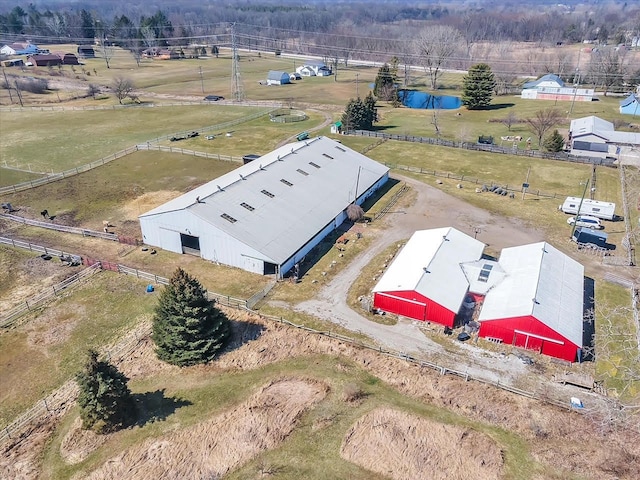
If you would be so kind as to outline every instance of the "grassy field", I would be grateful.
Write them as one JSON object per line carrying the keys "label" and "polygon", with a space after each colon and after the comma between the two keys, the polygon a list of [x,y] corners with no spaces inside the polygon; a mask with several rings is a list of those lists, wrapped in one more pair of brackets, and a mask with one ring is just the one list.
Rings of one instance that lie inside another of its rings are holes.
{"label": "grassy field", "polygon": [[157,296],[145,294],[146,283],[135,278],[101,273],[76,288],[45,309],[31,314],[29,324],[0,334],[0,384],[10,388],[2,388],[0,395],[0,424],[4,425],[70,378],[80,367],[84,352],[89,348],[98,348],[119,338],[141,320],[150,317]]}
{"label": "grassy field", "polygon": [[[69,478],[78,473],[90,471],[111,457],[149,438],[159,438],[164,434],[191,426],[207,418],[220,413],[245,399],[257,387],[277,378],[303,378],[328,383],[330,394],[300,419],[299,426],[280,446],[263,453],[226,477],[232,479],[254,478],[265,464],[278,469],[278,478],[299,478],[317,479],[334,478],[371,479],[383,478],[342,459],[339,454],[340,446],[346,432],[358,418],[377,407],[388,406],[444,424],[460,426],[484,433],[496,441],[504,453],[507,479],[529,479],[534,472],[545,473],[546,478],[561,478],[543,467],[531,457],[524,439],[508,431],[462,417],[444,409],[419,402],[406,397],[344,358],[335,356],[314,356],[281,362],[250,371],[204,376],[196,370],[184,370],[178,375],[159,375],[132,384],[132,390],[136,393],[161,389],[167,398],[176,398],[188,404],[179,408],[165,421],[148,423],[139,428],[126,430],[111,439],[80,464],[73,466],[67,465],[60,457],[60,444],[76,413],[67,418],[46,450],[44,461],[48,470],[43,478]],[[343,391],[353,384],[362,391],[364,400],[354,403],[343,401]]]}

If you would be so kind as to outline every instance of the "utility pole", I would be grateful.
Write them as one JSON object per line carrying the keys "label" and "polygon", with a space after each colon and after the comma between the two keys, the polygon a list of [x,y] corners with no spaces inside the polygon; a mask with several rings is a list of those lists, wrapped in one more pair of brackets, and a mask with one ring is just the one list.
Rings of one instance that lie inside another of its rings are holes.
{"label": "utility pole", "polygon": [[15,85],[17,94],[21,107],[23,107],[23,101],[21,93],[18,82],[18,80],[15,80]]}
{"label": "utility pole", "polygon": [[203,76],[202,67],[203,66],[199,66],[199,72],[200,76],[201,84],[202,93],[204,94]]}
{"label": "utility pole", "polygon": [[356,98],[359,98],[359,72],[356,72]]}
{"label": "utility pole", "polygon": [[580,216],[581,209],[583,202],[589,183],[590,179],[586,179],[585,185],[581,199],[579,205],[576,215],[574,217],[574,222],[573,224],[570,238],[573,239],[574,231],[575,233],[576,226],[578,219],[579,214]]}

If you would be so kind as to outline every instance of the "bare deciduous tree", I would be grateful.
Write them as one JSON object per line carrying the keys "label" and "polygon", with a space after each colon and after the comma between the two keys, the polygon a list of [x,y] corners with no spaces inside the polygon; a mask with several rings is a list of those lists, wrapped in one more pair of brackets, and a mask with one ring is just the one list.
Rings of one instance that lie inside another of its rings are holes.
{"label": "bare deciduous tree", "polygon": [[87,94],[93,98],[94,100],[96,96],[96,94],[100,94],[100,88],[97,84],[90,83],[88,86],[87,90]]}
{"label": "bare deciduous tree", "polygon": [[442,71],[445,67],[447,62],[451,60],[460,50],[461,45],[464,45],[464,39],[458,30],[452,27],[443,25],[436,25],[422,31],[414,41],[414,47],[420,63],[424,68],[429,77],[432,89],[436,89],[438,80],[442,75]]}
{"label": "bare deciduous tree", "polygon": [[519,119],[515,113],[516,112],[510,111],[505,117],[500,120],[500,122],[508,128],[508,131],[511,131],[512,126],[517,123],[519,123]]}
{"label": "bare deciduous tree", "polygon": [[536,111],[534,117],[526,118],[525,120],[531,131],[538,139],[538,146],[540,147],[542,143],[542,140],[547,132],[552,128],[560,123],[565,118],[560,110],[552,108],[547,108],[542,110]]}
{"label": "bare deciduous tree", "polygon": [[132,96],[134,91],[135,87],[132,80],[128,78],[124,77],[115,77],[111,85],[112,90],[119,101],[120,105],[124,99]]}
{"label": "bare deciduous tree", "polygon": [[594,84],[601,85],[604,90],[605,97],[611,87],[617,85],[622,85],[623,79],[625,73],[624,68],[624,56],[612,48],[602,48],[597,51],[592,53],[591,60],[589,67],[589,75]]}

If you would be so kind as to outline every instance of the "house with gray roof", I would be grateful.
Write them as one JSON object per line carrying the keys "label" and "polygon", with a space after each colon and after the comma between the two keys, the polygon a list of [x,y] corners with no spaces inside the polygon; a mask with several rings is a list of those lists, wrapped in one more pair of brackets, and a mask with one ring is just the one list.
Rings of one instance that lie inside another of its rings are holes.
{"label": "house with gray roof", "polygon": [[590,116],[577,119],[571,121],[569,135],[570,153],[574,155],[605,158],[609,157],[613,158],[617,158],[621,150],[627,148],[635,149],[640,146],[640,133],[630,132],[616,131],[613,123],[595,116]]}
{"label": "house with gray roof", "polygon": [[523,86],[521,94],[521,98],[526,99],[532,99],[562,101],[592,101],[594,96],[594,90],[574,87],[567,87],[564,82],[558,75],[552,74],[547,74],[534,81],[526,82]]}
{"label": "house with gray roof", "polygon": [[346,210],[351,203],[361,204],[387,181],[389,168],[327,137],[318,137],[283,146],[154,209],[139,216],[144,243],[173,252],[193,254],[207,260],[261,274],[275,274],[279,279],[292,269],[307,253],[347,219]]}

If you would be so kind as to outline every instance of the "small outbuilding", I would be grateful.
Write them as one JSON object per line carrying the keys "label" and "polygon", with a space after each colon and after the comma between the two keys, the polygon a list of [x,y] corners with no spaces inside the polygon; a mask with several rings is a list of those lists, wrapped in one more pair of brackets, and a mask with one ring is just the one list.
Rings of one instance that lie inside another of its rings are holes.
{"label": "small outbuilding", "polygon": [[51,54],[36,54],[27,56],[27,60],[31,62],[35,66],[47,66],[45,67],[63,65],[63,60],[59,55]]}
{"label": "small outbuilding", "polygon": [[373,290],[373,307],[383,311],[417,320],[435,322],[453,328],[455,317],[460,309],[469,287],[466,277],[461,265],[466,262],[476,261],[481,257],[485,244],[452,227],[447,227],[415,232],[377,283]]}
{"label": "small outbuilding", "polygon": [[95,51],[92,45],[79,45],[77,48],[77,53],[80,58],[94,58],[95,56]]}
{"label": "small outbuilding", "polygon": [[273,70],[268,72],[267,81],[267,85],[280,85],[287,84],[291,83],[290,75],[286,72],[282,71],[275,71]]}

